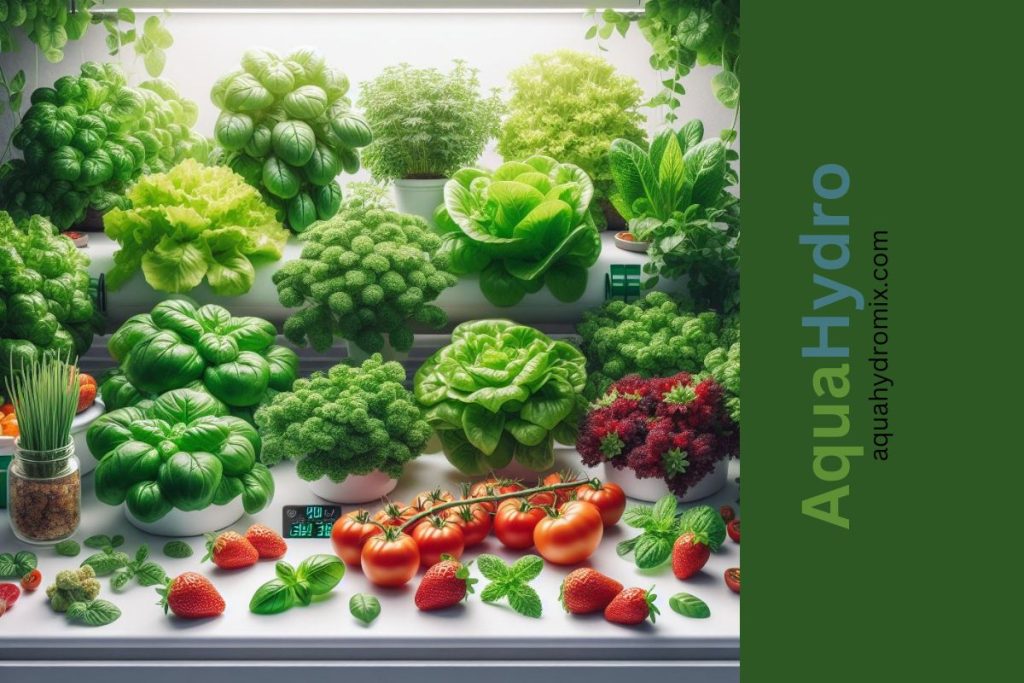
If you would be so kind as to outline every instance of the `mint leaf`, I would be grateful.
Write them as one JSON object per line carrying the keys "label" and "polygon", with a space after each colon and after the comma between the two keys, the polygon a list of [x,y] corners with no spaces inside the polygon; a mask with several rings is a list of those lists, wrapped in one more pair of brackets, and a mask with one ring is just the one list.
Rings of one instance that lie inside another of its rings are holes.
{"label": "mint leaf", "polygon": [[359,593],[352,596],[349,602],[350,613],[356,618],[366,624],[368,624],[375,620],[382,610],[379,601],[375,596]]}
{"label": "mint leaf", "polygon": [[125,542],[124,536],[120,535],[115,535],[110,541],[110,547],[115,548],[122,546]]}
{"label": "mint leaf", "polygon": [[191,546],[184,542],[175,540],[177,541],[168,541],[163,547],[163,554],[168,557],[178,559],[186,558],[192,556],[193,552]]}
{"label": "mint leaf", "polygon": [[670,607],[676,612],[683,616],[694,618],[706,618],[710,616],[710,610],[707,604],[699,598],[689,593],[679,593],[672,596],[669,601]]}
{"label": "mint leaf", "polygon": [[675,522],[675,515],[678,504],[675,495],[670,493],[658,500],[653,507],[651,512],[655,522],[658,526],[664,528],[668,525],[673,525]]}
{"label": "mint leaf", "polygon": [[0,554],[0,578],[18,578],[16,565],[12,554],[8,553]]}
{"label": "mint leaf", "polygon": [[154,586],[163,584],[166,580],[166,574],[163,568],[154,562],[144,562],[135,569],[135,576],[139,584],[143,586]]}
{"label": "mint leaf", "polygon": [[501,583],[498,582],[490,584],[484,588],[480,595],[481,600],[488,603],[496,602],[506,596],[508,592],[507,587]]}
{"label": "mint leaf", "polygon": [[539,556],[533,555],[526,555],[515,562],[511,568],[511,572],[516,579],[522,582],[528,582],[538,577],[544,567],[544,562]]}
{"label": "mint leaf", "polygon": [[105,552],[100,552],[89,556],[82,562],[80,566],[88,566],[92,567],[97,576],[106,576],[111,574],[118,569],[127,566],[128,560],[124,553],[114,554],[109,554]]}
{"label": "mint leaf", "polygon": [[115,605],[106,600],[99,599],[86,603],[86,609],[78,619],[89,626],[101,626],[109,624],[117,620],[121,615],[120,609]]}
{"label": "mint leaf", "polygon": [[149,552],[148,545],[143,543],[138,549],[135,556],[135,562],[140,563],[144,562],[148,558]]}
{"label": "mint leaf", "polygon": [[492,581],[499,581],[509,576],[511,570],[501,559],[496,556],[487,554],[482,554],[477,559],[477,565],[482,575],[486,578]]}
{"label": "mint leaf", "polygon": [[698,505],[683,512],[678,522],[677,535],[681,535],[689,531],[697,535],[702,535],[707,538],[709,547],[713,552],[717,552],[726,537],[726,526],[718,511],[707,505]]}
{"label": "mint leaf", "polygon": [[647,569],[658,567],[667,561],[671,555],[674,541],[664,536],[649,533],[638,537],[634,550],[634,559],[638,568]]}
{"label": "mint leaf", "polygon": [[35,554],[27,551],[22,551],[15,554],[7,553],[0,554],[0,578],[12,578],[19,579],[37,567],[37,559]]}
{"label": "mint leaf", "polygon": [[617,544],[616,551],[620,557],[625,558],[629,555],[634,552],[635,547],[642,536],[639,536],[623,541]]}
{"label": "mint leaf", "polygon": [[118,591],[124,588],[134,576],[134,570],[130,567],[123,567],[116,570],[111,580],[111,585],[114,590]]}
{"label": "mint leaf", "polygon": [[540,598],[536,591],[531,586],[524,584],[515,584],[508,593],[508,601],[510,606],[517,612],[526,616],[538,618],[542,615],[542,606]]}
{"label": "mint leaf", "polygon": [[654,516],[650,507],[633,505],[628,507],[625,511],[622,519],[630,527],[641,529],[645,529],[653,525],[654,521]]}
{"label": "mint leaf", "polygon": [[57,543],[54,550],[60,555],[70,557],[75,557],[80,553],[81,549],[80,544],[72,539],[67,539],[67,540]]}

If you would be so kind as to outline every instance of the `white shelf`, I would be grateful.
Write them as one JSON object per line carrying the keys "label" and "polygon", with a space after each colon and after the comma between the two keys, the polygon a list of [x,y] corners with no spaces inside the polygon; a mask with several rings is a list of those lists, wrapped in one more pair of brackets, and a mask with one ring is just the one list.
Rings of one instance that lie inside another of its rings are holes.
{"label": "white shelf", "polygon": [[[257,587],[274,576],[272,561],[229,573],[198,561],[203,553],[201,538],[188,539],[195,553],[191,558],[178,560],[162,557],[163,540],[132,529],[118,510],[95,501],[91,475],[83,483],[83,523],[76,539],[99,533],[126,535],[126,551],[133,552],[141,542],[149,543],[152,555],[173,575],[193,569],[209,576],[228,603],[226,614],[213,620],[187,621],[162,615],[153,589],[134,585],[119,595],[104,577],[102,597],[117,603],[124,615],[115,623],[98,629],[69,625],[63,616],[50,610],[43,590],[22,596],[13,609],[0,620],[0,679],[17,672],[19,681],[50,680],[56,670],[85,662],[106,681],[135,680],[155,662],[172,660],[196,668],[192,681],[224,680],[223,665],[246,670],[246,680],[272,680],[264,675],[272,669],[278,682],[288,671],[300,672],[304,680],[331,680],[313,675],[341,668],[374,671],[375,682],[411,679],[407,666],[425,667],[424,671],[445,669],[445,680],[468,680],[472,673],[539,667],[540,672],[572,664],[560,680],[573,681],[585,669],[597,667],[599,676],[666,669],[678,673],[701,670],[700,680],[738,680],[739,597],[728,590],[721,578],[726,567],[739,566],[739,545],[728,540],[698,576],[683,583],[675,578],[668,566],[652,572],[641,571],[615,554],[615,544],[635,533],[621,524],[610,530],[589,564],[630,586],[655,587],[662,614],[656,624],[625,628],[605,622],[599,614],[582,617],[565,614],[557,602],[558,588],[568,569],[548,564],[534,585],[543,599],[544,617],[531,619],[472,597],[467,604],[437,613],[418,612],[412,600],[418,579],[402,589],[374,588],[358,570],[349,569],[337,589],[325,600],[275,616],[253,616],[246,607]],[[409,499],[422,490],[439,484],[456,490],[461,478],[439,454],[423,456],[409,466],[392,499]],[[274,468],[277,491],[272,507],[235,525],[240,530],[255,521],[281,528],[281,505],[317,502],[289,465]],[[699,596],[709,604],[713,616],[703,620],[686,619],[669,609],[668,597],[683,590]],[[348,613],[347,602],[357,592],[373,593],[382,601],[382,615],[369,627],[362,626]],[[48,548],[35,549],[46,586],[59,570],[75,567],[86,555],[66,559]],[[295,564],[313,553],[332,552],[326,540],[290,540],[287,560]],[[734,461],[726,489],[704,502],[716,507],[725,503],[737,507],[739,465]],[[6,511],[0,511],[0,551],[31,549],[12,537]],[[467,554],[467,559],[485,551],[513,560],[520,554],[504,551],[493,537]],[[574,451],[560,453],[564,465],[580,465]],[[462,676],[457,672],[470,661],[480,663]]]}

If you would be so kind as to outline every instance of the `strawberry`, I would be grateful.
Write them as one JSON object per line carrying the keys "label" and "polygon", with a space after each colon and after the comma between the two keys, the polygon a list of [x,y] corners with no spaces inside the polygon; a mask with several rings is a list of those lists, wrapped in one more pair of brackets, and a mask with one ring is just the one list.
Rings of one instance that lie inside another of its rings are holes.
{"label": "strawberry", "polygon": [[689,531],[681,535],[676,541],[673,547],[672,560],[673,573],[678,579],[683,580],[690,578],[699,572],[706,565],[711,553],[706,534]]}
{"label": "strawberry", "polygon": [[248,539],[233,531],[226,531],[215,537],[211,534],[207,534],[207,553],[203,558],[203,562],[210,558],[215,565],[223,569],[235,569],[253,566],[260,558],[259,552]]}
{"label": "strawberry", "polygon": [[257,551],[260,559],[277,559],[283,557],[287,551],[287,545],[283,537],[274,530],[264,525],[254,524],[247,531],[245,537]]}
{"label": "strawberry", "polygon": [[172,580],[168,580],[163,589],[156,589],[162,598],[159,604],[163,606],[165,614],[169,608],[179,618],[194,619],[218,616],[224,612],[226,606],[223,598],[207,578],[195,572],[185,572]]}
{"label": "strawberry", "polygon": [[654,603],[656,596],[653,592],[653,588],[649,590],[634,587],[623,590],[613,598],[604,611],[605,619],[612,623],[628,625],[637,625],[649,618],[653,624],[660,612]]}
{"label": "strawberry", "polygon": [[604,610],[614,597],[623,590],[623,585],[617,581],[591,568],[580,568],[569,573],[561,584],[559,599],[565,610],[573,614],[585,614]]}
{"label": "strawberry", "polygon": [[719,508],[720,515],[724,522],[727,523],[735,519],[735,512],[732,507],[728,505],[724,505]]}
{"label": "strawberry", "polygon": [[740,519],[734,519],[727,524],[727,531],[728,535],[732,540],[738,544],[740,543]]}
{"label": "strawberry", "polygon": [[425,573],[417,589],[414,600],[417,607],[423,611],[442,609],[456,605],[473,592],[473,586],[478,580],[469,577],[469,563],[463,564],[449,556],[445,555],[442,560],[429,568]]}
{"label": "strawberry", "polygon": [[35,568],[21,578],[20,583],[22,588],[27,591],[34,591],[41,585],[42,579],[42,575],[39,569]]}

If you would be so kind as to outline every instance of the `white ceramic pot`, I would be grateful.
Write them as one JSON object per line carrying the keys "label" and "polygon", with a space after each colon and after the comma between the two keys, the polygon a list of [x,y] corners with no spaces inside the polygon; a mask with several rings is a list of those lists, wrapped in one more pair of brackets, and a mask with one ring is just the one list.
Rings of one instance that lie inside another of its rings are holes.
{"label": "white ceramic pot", "polygon": [[340,482],[335,482],[326,477],[309,483],[311,491],[316,495],[331,502],[347,504],[364,503],[380,499],[395,489],[398,481],[381,472],[374,472],[367,475],[350,475]]}
{"label": "white ceramic pot", "polygon": [[[670,492],[664,480],[660,478],[637,478],[629,468],[620,470],[606,465],[605,470],[606,480],[619,485],[627,496],[633,499],[650,502],[655,502]],[[729,459],[722,459],[716,464],[715,468],[696,484],[688,489],[685,495],[678,498],[682,502],[689,502],[699,500],[715,494],[727,484]]]}
{"label": "white ceramic pot", "polygon": [[520,480],[528,484],[532,484],[547,473],[554,471],[571,471],[579,468],[579,456],[575,446],[555,443],[554,448],[554,461],[552,466],[543,471],[538,472],[528,468],[514,460],[507,466],[494,471],[495,475],[502,478]]}
{"label": "white ceramic pot", "polygon": [[394,181],[394,189],[396,205],[399,212],[423,217],[429,225],[434,226],[433,216],[435,209],[444,202],[443,189],[448,178],[438,179],[402,179]]}
{"label": "white ceramic pot", "polygon": [[[79,460],[80,465],[79,470],[82,476],[90,473],[97,466],[97,461],[88,448],[86,440],[86,434],[88,429],[94,421],[104,413],[105,407],[98,398],[91,407],[79,414],[73,419],[71,431],[75,446],[75,454]],[[0,455],[14,455],[14,437],[0,437]]]}
{"label": "white ceramic pot", "polygon": [[202,510],[182,511],[175,508],[155,522],[144,522],[134,517],[125,505],[125,518],[135,527],[145,532],[159,536],[178,537],[199,536],[205,533],[219,530],[230,526],[239,520],[245,513],[241,495],[224,505],[212,505]]}
{"label": "white ceramic pot", "polygon": [[[380,353],[385,361],[403,361],[409,358],[409,353],[396,351],[391,345],[385,334],[385,344]],[[353,360],[358,363],[361,363],[369,358],[372,354],[368,353],[359,347],[353,342],[346,340],[347,354],[347,358]]]}

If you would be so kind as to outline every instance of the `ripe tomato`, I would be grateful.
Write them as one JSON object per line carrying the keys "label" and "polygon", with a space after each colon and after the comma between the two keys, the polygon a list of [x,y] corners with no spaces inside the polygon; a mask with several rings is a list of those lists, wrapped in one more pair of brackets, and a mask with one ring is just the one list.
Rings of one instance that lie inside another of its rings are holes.
{"label": "ripe tomato", "polygon": [[335,553],[347,564],[351,566],[359,566],[362,548],[365,542],[372,536],[380,532],[379,527],[372,523],[372,518],[369,512],[363,508],[349,512],[337,520],[332,527],[331,538]]}
{"label": "ripe tomato", "polygon": [[595,482],[589,482],[574,490],[578,500],[591,503],[599,509],[605,528],[613,526],[620,520],[626,505],[626,497],[622,489],[616,484],[608,482],[603,484]]}
{"label": "ripe tomato", "polygon": [[23,576],[20,581],[21,587],[27,591],[34,591],[41,585],[42,579],[42,574],[38,568],[34,568]]}
{"label": "ripe tomato", "polygon": [[21,591],[17,585],[13,583],[5,582],[0,584],[0,600],[5,601],[8,608],[14,605],[14,604],[21,595]]}
{"label": "ripe tomato", "polygon": [[391,502],[386,505],[373,516],[373,521],[386,527],[399,527],[418,512],[414,509],[399,502]]}
{"label": "ripe tomato", "polygon": [[740,568],[730,568],[726,570],[724,574],[725,582],[730,590],[738,594],[740,593]]}
{"label": "ripe tomato", "polygon": [[465,548],[469,548],[479,544],[486,538],[492,527],[491,515],[484,503],[475,503],[457,507],[446,511],[449,519],[463,530]]}
{"label": "ripe tomato", "polygon": [[[577,478],[574,473],[566,472],[555,472],[546,476],[540,484],[544,486],[549,486],[569,482]],[[556,498],[559,505],[569,501],[572,497],[574,489],[570,488],[563,488],[549,493]]]}
{"label": "ripe tomato", "polygon": [[600,510],[594,504],[583,501],[570,501],[557,510],[549,510],[543,519],[538,522],[533,533],[533,540],[537,550],[544,559],[555,564],[576,564],[590,557],[601,542],[604,527]]}
{"label": "ripe tomato", "polygon": [[465,548],[464,534],[459,525],[440,515],[431,515],[422,523],[417,525],[412,532],[412,537],[419,548],[421,567],[427,568],[441,561],[442,555],[449,555],[456,559],[461,558]]}
{"label": "ripe tomato", "polygon": [[740,519],[734,519],[727,524],[727,531],[728,535],[732,540],[738,544],[740,543]]}
{"label": "ripe tomato", "polygon": [[551,507],[561,503],[562,502],[558,497],[554,491],[548,491],[544,492],[536,493],[528,497],[530,503],[538,507]]}
{"label": "ripe tomato", "polygon": [[726,524],[736,518],[735,517],[735,511],[730,505],[724,505],[719,508],[720,515]]}
{"label": "ripe tomato", "polygon": [[14,408],[13,403],[7,402],[0,405],[0,414],[5,416],[14,413]]}
{"label": "ripe tomato", "polygon": [[531,547],[534,543],[534,529],[539,521],[546,515],[542,508],[534,507],[527,500],[520,498],[505,500],[499,506],[494,521],[494,532],[502,544],[511,549],[525,549]]}
{"label": "ripe tomato", "polygon": [[418,511],[425,511],[441,504],[454,501],[455,497],[451,492],[442,490],[439,487],[431,490],[422,492],[415,497],[411,503],[410,507]]}
{"label": "ripe tomato", "polygon": [[412,537],[405,533],[383,532],[375,535],[365,542],[361,555],[361,565],[363,572],[372,584],[383,587],[397,587],[405,585],[415,576],[420,564],[420,555],[418,546]]}

